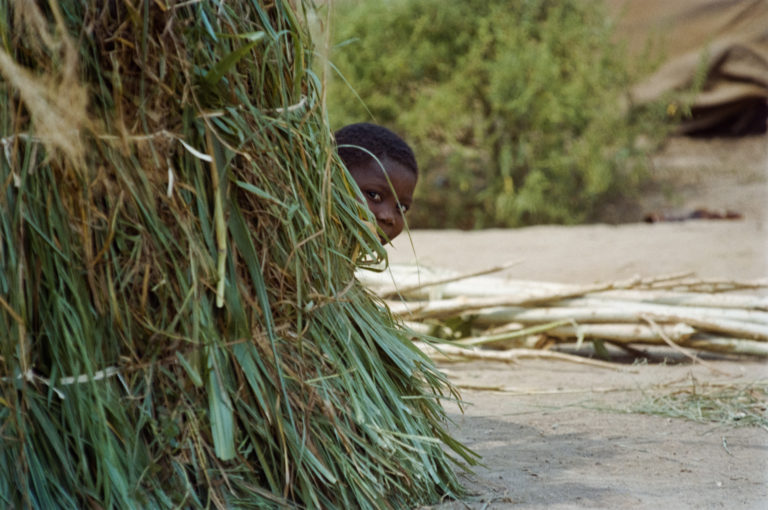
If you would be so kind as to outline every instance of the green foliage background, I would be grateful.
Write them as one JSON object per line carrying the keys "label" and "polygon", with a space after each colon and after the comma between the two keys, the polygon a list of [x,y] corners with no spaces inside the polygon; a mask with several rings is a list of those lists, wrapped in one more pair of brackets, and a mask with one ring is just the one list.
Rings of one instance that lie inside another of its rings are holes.
{"label": "green foliage background", "polygon": [[540,223],[580,223],[598,218],[606,205],[635,193],[645,174],[647,150],[666,133],[663,108],[630,109],[625,95],[634,79],[651,65],[648,58],[637,59],[631,68],[623,47],[615,43],[612,23],[599,2],[571,0],[530,0],[515,2],[496,0],[394,0],[337,3],[333,20],[334,47],[330,57],[339,74],[330,82],[328,95],[329,115],[334,129],[351,122],[370,121],[386,125],[405,137],[414,148],[422,171],[415,204],[409,220],[411,226],[475,228],[515,226]]}

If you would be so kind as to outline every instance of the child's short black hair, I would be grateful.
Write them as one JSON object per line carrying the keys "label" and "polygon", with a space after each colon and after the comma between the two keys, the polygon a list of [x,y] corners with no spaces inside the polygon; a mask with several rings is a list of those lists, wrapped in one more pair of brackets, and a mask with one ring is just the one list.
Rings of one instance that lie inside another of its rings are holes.
{"label": "child's short black hair", "polygon": [[[380,159],[387,157],[401,164],[418,176],[418,168],[414,154],[409,145],[395,133],[384,127],[369,123],[354,123],[346,126],[338,130],[335,134],[336,143],[338,147],[338,154],[347,167],[368,163],[372,159],[371,154]],[[358,146],[366,149],[366,151],[351,147],[340,147],[342,146]]]}

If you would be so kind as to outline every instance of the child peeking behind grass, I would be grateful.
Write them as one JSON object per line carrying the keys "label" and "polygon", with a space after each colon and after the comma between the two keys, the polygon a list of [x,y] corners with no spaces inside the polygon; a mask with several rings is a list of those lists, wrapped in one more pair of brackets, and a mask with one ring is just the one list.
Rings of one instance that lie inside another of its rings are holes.
{"label": "child peeking behind grass", "polygon": [[379,237],[383,244],[389,242],[402,232],[405,222],[404,215],[410,209],[418,176],[418,168],[412,149],[398,135],[383,127],[368,123],[358,123],[343,127],[335,133],[338,154],[358,186],[377,222],[379,229]]}

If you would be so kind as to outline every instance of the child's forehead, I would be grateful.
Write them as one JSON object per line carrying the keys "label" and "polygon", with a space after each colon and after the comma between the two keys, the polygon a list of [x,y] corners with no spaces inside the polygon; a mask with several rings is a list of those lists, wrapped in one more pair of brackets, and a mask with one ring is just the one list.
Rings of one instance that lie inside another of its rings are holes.
{"label": "child's forehead", "polygon": [[367,186],[376,188],[380,190],[384,190],[388,188],[393,188],[401,198],[406,199],[412,195],[417,181],[417,176],[408,168],[394,160],[379,162],[372,160],[367,164],[349,168],[351,175],[357,182],[359,186]]}
{"label": "child's forehead", "polygon": [[350,165],[349,168],[350,172],[362,175],[377,176],[384,178],[384,172],[389,175],[401,173],[413,173],[411,170],[401,163],[387,156],[383,156],[378,158],[372,158]]}
{"label": "child's forehead", "polygon": [[385,160],[387,158],[369,158],[355,163],[350,166],[350,170],[362,173],[379,174],[388,170]]}

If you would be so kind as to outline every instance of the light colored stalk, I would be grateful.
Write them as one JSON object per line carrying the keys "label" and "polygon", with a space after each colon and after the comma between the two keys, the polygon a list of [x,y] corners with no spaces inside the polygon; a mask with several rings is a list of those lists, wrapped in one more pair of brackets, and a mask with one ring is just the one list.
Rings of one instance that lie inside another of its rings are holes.
{"label": "light colored stalk", "polygon": [[741,322],[724,319],[710,319],[710,320],[672,315],[666,316],[658,316],[653,314],[646,315],[654,320],[682,321],[700,329],[715,332],[724,333],[730,336],[746,338],[753,340],[768,341],[768,326],[757,324]]}
{"label": "light colored stalk", "polygon": [[[561,326],[547,331],[547,335],[563,338],[592,338],[608,340],[618,343],[664,343],[663,339],[659,332],[648,326],[637,324],[583,324],[574,326]],[[682,323],[672,325],[666,324],[659,325],[659,329],[671,339],[676,342],[685,340],[696,333],[695,329]]]}
{"label": "light colored stalk", "polygon": [[405,321],[404,325],[415,333],[422,335],[429,335],[432,330],[432,326],[428,324],[422,322],[412,321]]}
{"label": "light colored stalk", "polygon": [[576,298],[553,303],[554,306],[563,307],[586,308],[603,309],[601,308],[615,309],[619,308],[646,313],[667,313],[673,311],[688,315],[707,317],[717,317],[725,319],[763,324],[768,324],[768,313],[748,307],[741,308],[737,307],[723,307],[711,306],[696,306],[680,305],[673,303],[632,302],[632,301],[604,299],[598,295],[595,297]]}
{"label": "light colored stalk", "polygon": [[768,278],[763,278],[749,281],[726,280],[711,278],[702,279],[696,278],[691,278],[675,282],[661,282],[651,285],[655,289],[672,289],[684,287],[701,292],[718,292],[740,290],[753,290],[768,287]]}
{"label": "light colored stalk", "polygon": [[460,277],[454,272],[446,271],[425,267],[418,267],[410,265],[391,265],[386,271],[379,273],[363,270],[357,271],[356,276],[364,285],[383,296],[393,294],[396,288],[402,296],[417,299],[428,298],[434,294],[437,286],[441,298],[464,296],[471,297],[506,296],[529,292],[578,288],[580,285],[520,280],[510,280],[477,274],[486,273],[498,268],[492,268],[471,276],[463,275],[464,279],[453,281]]}
{"label": "light colored stalk", "polygon": [[[675,341],[678,345],[702,351],[768,357],[768,343],[753,340],[701,333],[697,333],[687,338],[682,338]],[[655,338],[650,335],[643,335],[643,337],[628,341],[623,341],[615,337],[605,339],[618,343],[640,343],[654,345],[662,345],[666,343],[658,334]],[[558,336],[562,339],[577,339],[576,330],[568,331],[561,327],[559,331],[550,330],[548,334],[555,336],[556,333],[568,333]],[[585,333],[595,332],[585,329],[581,330]],[[644,330],[650,329],[643,326]]]}
{"label": "light colored stalk", "polygon": [[512,349],[504,351],[491,351],[474,348],[464,348],[451,345],[441,344],[437,346],[417,342],[416,346],[429,356],[437,361],[456,361],[471,360],[496,361],[514,363],[523,358],[536,359],[552,359],[613,370],[630,371],[624,366],[578,356],[565,353],[533,349]]}
{"label": "light colored stalk", "polygon": [[533,308],[517,307],[500,307],[481,310],[472,312],[476,325],[485,326],[510,322],[539,323],[570,319],[580,323],[627,322],[640,322],[643,315],[652,315],[662,322],[684,322],[721,320],[758,325],[768,328],[768,313],[749,310],[725,309],[712,309],[631,303],[602,301],[594,303],[590,306],[576,306],[590,304],[589,302],[573,300],[565,302],[561,301],[553,304],[573,304],[573,306],[565,306]]}
{"label": "light colored stalk", "polygon": [[600,293],[590,294],[588,298],[598,300],[611,300],[652,303],[663,305],[702,307],[751,309],[756,310],[768,310],[768,296],[762,296],[739,294],[718,294],[687,292],[661,291],[650,290],[613,290]]}
{"label": "light colored stalk", "polygon": [[597,323],[636,322],[639,318],[639,314],[631,310],[615,308],[555,307],[532,308],[520,307],[496,307],[476,311],[472,313],[475,324],[482,327],[513,322],[528,324],[544,323],[555,321],[570,320],[580,323]]}
{"label": "light colored stalk", "polygon": [[700,350],[715,352],[768,357],[768,343],[739,338],[733,338],[721,336],[705,334],[701,334],[693,337],[684,342],[683,345]]}
{"label": "light colored stalk", "polygon": [[463,296],[455,298],[416,303],[390,303],[390,308],[394,314],[413,319],[418,318],[441,318],[479,309],[502,306],[529,306],[576,297],[595,292],[619,288],[630,288],[637,285],[638,279],[634,278],[628,280],[577,286],[556,288],[548,290],[519,295],[469,298]]}

